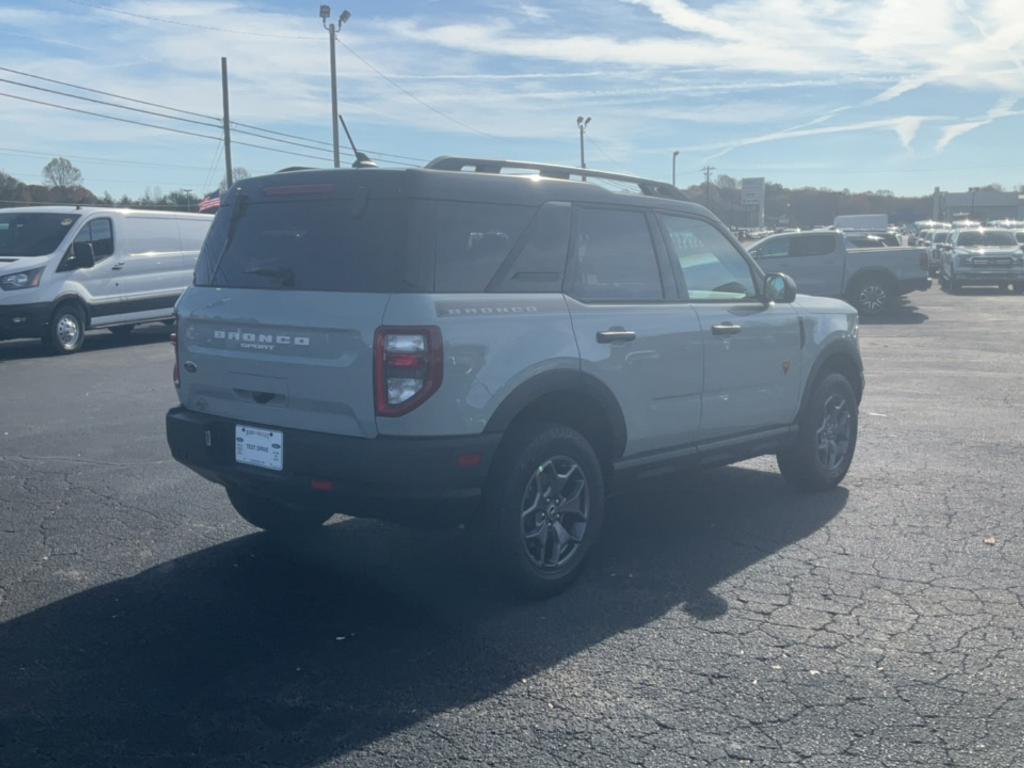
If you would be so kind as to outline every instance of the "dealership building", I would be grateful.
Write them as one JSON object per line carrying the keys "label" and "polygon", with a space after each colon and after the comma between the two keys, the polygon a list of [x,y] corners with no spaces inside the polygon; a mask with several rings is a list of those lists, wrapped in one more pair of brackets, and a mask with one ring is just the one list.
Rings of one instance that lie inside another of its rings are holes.
{"label": "dealership building", "polygon": [[932,218],[939,221],[950,221],[966,218],[983,222],[1004,219],[1024,219],[1024,196],[1015,191],[1002,191],[985,188],[971,189],[965,192],[945,192],[936,187],[933,193]]}

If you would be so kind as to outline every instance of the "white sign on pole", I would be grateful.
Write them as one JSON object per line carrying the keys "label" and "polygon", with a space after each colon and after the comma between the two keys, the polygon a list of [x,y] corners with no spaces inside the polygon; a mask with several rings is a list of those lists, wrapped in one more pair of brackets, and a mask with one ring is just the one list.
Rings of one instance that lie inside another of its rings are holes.
{"label": "white sign on pole", "polygon": [[763,206],[765,199],[765,179],[763,178],[744,178],[741,182],[741,204],[745,206]]}

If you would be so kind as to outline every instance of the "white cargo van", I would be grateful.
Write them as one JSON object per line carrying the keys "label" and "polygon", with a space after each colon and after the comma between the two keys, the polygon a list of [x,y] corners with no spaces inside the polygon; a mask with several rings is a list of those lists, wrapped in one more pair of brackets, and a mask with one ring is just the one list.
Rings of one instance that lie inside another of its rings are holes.
{"label": "white cargo van", "polygon": [[86,329],[108,328],[117,335],[127,335],[136,324],[172,320],[174,303],[192,280],[197,255],[213,217],[206,214],[195,214],[68,206],[0,209],[0,339],[39,338],[61,354],[80,350]]}

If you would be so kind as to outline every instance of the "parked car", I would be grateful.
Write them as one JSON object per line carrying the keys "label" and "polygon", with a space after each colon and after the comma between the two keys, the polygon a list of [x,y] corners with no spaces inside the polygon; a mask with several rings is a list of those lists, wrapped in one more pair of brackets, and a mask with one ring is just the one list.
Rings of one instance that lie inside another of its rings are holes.
{"label": "parked car", "polygon": [[[601,532],[608,488],[689,465],[719,465],[762,454],[777,454],[782,475],[802,489],[827,489],[842,481],[853,456],[863,381],[855,311],[841,301],[797,295],[791,278],[765,274],[711,212],[684,200],[671,184],[598,171],[469,158],[439,158],[420,170],[351,169],[299,172],[242,180],[227,193],[200,256],[195,281],[178,302],[176,382],[180,404],[166,415],[167,438],[174,458],[223,487],[240,516],[272,533],[316,528],[337,512],[409,522],[465,523],[478,550],[526,593],[549,593],[564,587],[578,572]],[[613,192],[583,178],[628,184],[641,194]]]}
{"label": "parked car", "polygon": [[1005,289],[1012,285],[1016,292],[1024,292],[1024,247],[1019,242],[1014,233],[1008,230],[979,228],[955,230],[948,247],[944,249],[940,282],[946,290],[956,294],[963,286],[995,285]]}
{"label": "parked car", "polygon": [[879,314],[892,306],[899,295],[930,288],[931,280],[928,273],[927,255],[924,249],[907,247],[849,248],[844,233],[822,230],[767,238],[751,246],[750,253],[767,272],[783,272],[793,277],[802,290],[815,295],[846,298],[864,316]]}
{"label": "parked car", "polygon": [[173,320],[173,305],[192,279],[196,258],[212,219],[209,215],[71,206],[48,206],[0,209],[0,339],[39,338],[61,354],[80,350],[87,328],[109,328],[115,335],[126,336],[137,323]]}

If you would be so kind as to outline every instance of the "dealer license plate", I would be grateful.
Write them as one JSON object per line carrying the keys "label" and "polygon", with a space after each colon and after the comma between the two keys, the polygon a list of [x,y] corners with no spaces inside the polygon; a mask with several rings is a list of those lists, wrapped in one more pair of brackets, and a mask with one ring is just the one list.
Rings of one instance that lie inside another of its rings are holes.
{"label": "dealer license plate", "polygon": [[281,431],[270,430],[241,425],[236,425],[235,459],[237,463],[278,471],[283,470],[283,435]]}

